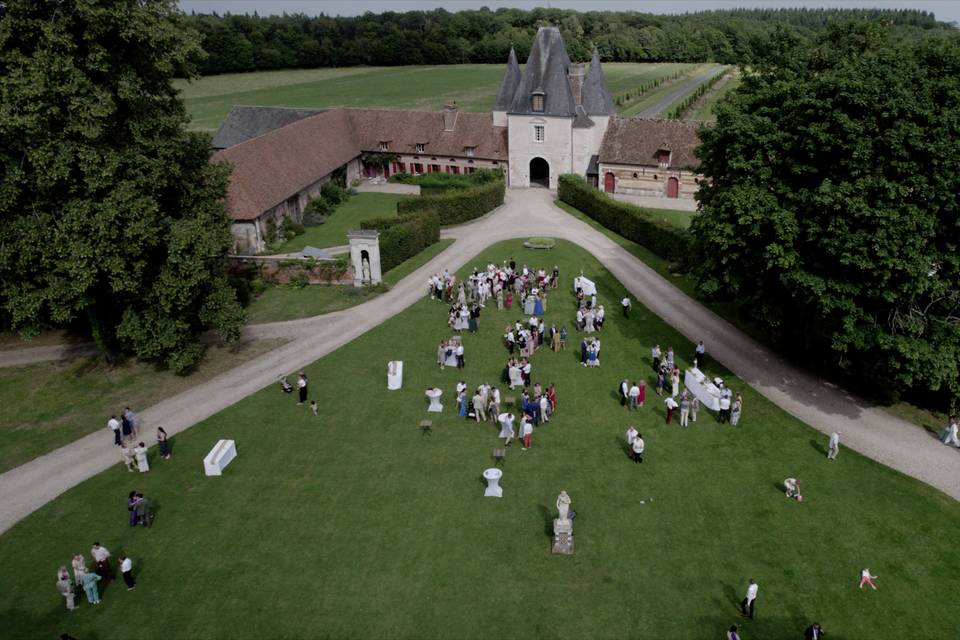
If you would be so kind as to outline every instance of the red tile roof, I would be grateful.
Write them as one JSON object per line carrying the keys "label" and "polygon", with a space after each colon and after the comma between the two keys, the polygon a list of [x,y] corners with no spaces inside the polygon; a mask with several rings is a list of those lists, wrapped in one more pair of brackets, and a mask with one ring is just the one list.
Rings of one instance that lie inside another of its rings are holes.
{"label": "red tile roof", "polygon": [[425,144],[423,156],[465,157],[464,147],[475,147],[474,158],[507,161],[507,131],[505,127],[493,127],[491,113],[458,113],[453,130],[444,131],[443,112],[428,112],[364,109],[334,109],[295,122],[215,153],[211,161],[232,163],[233,170],[225,204],[231,219],[239,221],[252,220],[313,184],[336,169],[365,152],[378,152],[382,141],[389,142],[388,153],[416,154],[416,144]]}
{"label": "red tile roof", "polygon": [[604,163],[658,166],[657,152],[661,149],[671,150],[671,166],[684,169],[697,167],[700,163],[693,152],[700,142],[697,132],[702,125],[700,121],[645,118],[623,118],[613,117],[610,121],[602,142],[599,154],[599,162]]}
{"label": "red tile roof", "polygon": [[476,147],[474,156],[482,159],[508,161],[506,127],[493,127],[492,113],[473,113],[457,112],[453,131],[444,131],[443,112],[431,112],[367,109],[349,109],[361,150],[374,152],[379,150],[379,142],[389,141],[388,153],[416,154],[416,144],[425,144],[423,156],[465,156],[464,147]]}
{"label": "red tile roof", "polygon": [[270,209],[309,186],[358,155],[358,149],[349,115],[343,110],[333,110],[306,118],[215,153],[211,162],[228,161],[233,168],[225,204],[231,218],[239,221],[254,220]]}

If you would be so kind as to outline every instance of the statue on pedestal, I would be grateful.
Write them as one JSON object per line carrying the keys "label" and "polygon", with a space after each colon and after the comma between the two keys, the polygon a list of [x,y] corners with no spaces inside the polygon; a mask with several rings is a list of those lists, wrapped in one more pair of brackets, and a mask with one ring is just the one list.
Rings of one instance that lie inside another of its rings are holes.
{"label": "statue on pedestal", "polygon": [[566,523],[569,522],[569,511],[571,500],[567,493],[562,490],[557,499],[556,504],[559,515],[558,521],[562,523]]}
{"label": "statue on pedestal", "polygon": [[556,501],[559,517],[554,520],[554,532],[552,548],[552,553],[559,554],[570,555],[574,553],[574,538],[572,528],[572,521],[569,517],[569,512],[571,501],[570,497],[565,491],[561,491]]}

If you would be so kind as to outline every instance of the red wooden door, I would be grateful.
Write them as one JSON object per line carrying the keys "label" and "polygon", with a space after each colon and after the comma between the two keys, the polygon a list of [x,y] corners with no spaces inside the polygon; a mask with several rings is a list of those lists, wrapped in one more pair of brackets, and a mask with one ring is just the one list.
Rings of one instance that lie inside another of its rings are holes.
{"label": "red wooden door", "polygon": [[667,182],[667,198],[678,198],[679,182],[676,177],[670,177]]}
{"label": "red wooden door", "polygon": [[615,177],[613,173],[609,172],[605,174],[604,181],[604,191],[608,193],[613,193],[615,190]]}

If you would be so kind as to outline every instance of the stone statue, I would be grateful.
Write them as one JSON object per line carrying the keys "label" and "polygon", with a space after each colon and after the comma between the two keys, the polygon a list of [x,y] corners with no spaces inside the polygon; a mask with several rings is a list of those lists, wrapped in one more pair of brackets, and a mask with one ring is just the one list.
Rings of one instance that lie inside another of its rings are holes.
{"label": "stone statue", "polygon": [[569,520],[568,516],[571,500],[567,493],[562,490],[557,499],[556,504],[559,514],[559,522],[568,524]]}
{"label": "stone statue", "polygon": [[365,282],[370,282],[371,280],[370,264],[368,258],[363,258],[362,263],[362,280]]}

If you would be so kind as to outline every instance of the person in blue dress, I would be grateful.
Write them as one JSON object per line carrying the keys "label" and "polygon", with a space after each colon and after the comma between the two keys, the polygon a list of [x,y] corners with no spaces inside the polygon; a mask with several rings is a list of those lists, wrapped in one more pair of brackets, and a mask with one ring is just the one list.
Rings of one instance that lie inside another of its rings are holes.
{"label": "person in blue dress", "polygon": [[465,389],[459,392],[458,398],[459,416],[463,418],[467,417],[467,406],[468,402],[466,393]]}

